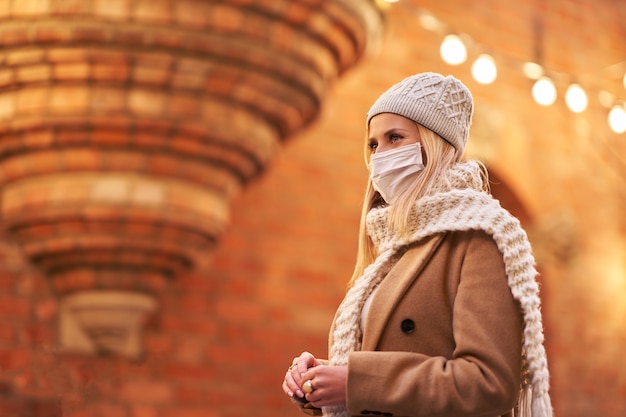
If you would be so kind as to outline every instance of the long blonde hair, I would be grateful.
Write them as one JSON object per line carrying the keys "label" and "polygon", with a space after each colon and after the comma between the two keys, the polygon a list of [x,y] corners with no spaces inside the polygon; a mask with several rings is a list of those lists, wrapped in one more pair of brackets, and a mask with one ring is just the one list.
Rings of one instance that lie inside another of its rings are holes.
{"label": "long blonde hair", "polygon": [[[425,168],[410,188],[398,197],[397,201],[389,208],[389,227],[393,228],[398,234],[408,233],[407,225],[411,210],[417,200],[432,193],[435,185],[449,182],[448,177],[450,170],[461,158],[461,154],[449,143],[434,132],[416,123],[420,136],[425,155]],[[368,181],[362,208],[359,230],[357,256],[354,270],[348,285],[350,288],[356,279],[362,275],[366,267],[373,262],[378,254],[374,245],[366,231],[366,221],[367,213],[374,207],[385,203],[379,193],[375,191],[370,180]],[[365,152],[365,161],[368,168],[372,152],[366,141]],[[489,184],[485,177],[484,184]]]}

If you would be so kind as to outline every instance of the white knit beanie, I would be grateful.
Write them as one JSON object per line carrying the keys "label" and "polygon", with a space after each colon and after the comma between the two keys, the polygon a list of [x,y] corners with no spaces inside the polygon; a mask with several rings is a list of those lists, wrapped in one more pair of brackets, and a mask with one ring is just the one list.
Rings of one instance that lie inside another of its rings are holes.
{"label": "white knit beanie", "polygon": [[385,92],[374,102],[367,115],[367,127],[369,125],[371,118],[381,113],[394,113],[405,117],[435,132],[453,146],[458,152],[462,154],[468,139],[473,109],[473,98],[468,88],[456,78],[430,72],[425,72],[411,76],[394,85]]}

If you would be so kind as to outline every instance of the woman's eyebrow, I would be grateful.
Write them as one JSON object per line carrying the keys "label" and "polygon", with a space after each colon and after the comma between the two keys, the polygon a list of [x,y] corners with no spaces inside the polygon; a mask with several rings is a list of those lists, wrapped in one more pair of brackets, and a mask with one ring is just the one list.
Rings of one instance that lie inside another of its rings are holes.
{"label": "woman's eyebrow", "polygon": [[409,131],[409,129],[407,129],[399,127],[393,127],[395,128],[391,128],[386,131],[385,134],[386,135],[393,132],[398,131],[410,132]]}
{"label": "woman's eyebrow", "polygon": [[[411,130],[399,127],[394,127],[387,130],[383,133],[383,136],[385,136],[391,133],[398,131],[408,132]],[[368,141],[375,140],[377,140],[372,136],[371,135],[368,139]]]}

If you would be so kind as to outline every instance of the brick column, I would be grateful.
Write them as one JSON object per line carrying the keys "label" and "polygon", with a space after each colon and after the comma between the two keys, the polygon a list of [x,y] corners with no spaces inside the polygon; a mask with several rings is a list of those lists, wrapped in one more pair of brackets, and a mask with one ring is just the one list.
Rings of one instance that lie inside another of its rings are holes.
{"label": "brick column", "polygon": [[[325,92],[343,71],[353,66],[381,35],[381,17],[373,0],[242,1],[154,0],[14,0],[0,3],[0,173],[2,226],[20,243],[27,257],[49,276],[62,301],[71,299],[60,317],[72,317],[74,306],[97,305],[91,320],[102,324],[89,334],[112,336],[120,329],[95,320],[111,308],[150,312],[154,310],[154,298],[170,279],[208,255],[228,221],[230,198],[264,169],[284,140],[316,118]],[[62,343],[84,350],[110,349],[98,345],[93,338],[76,344],[74,335]],[[120,352],[135,355],[136,347]]]}

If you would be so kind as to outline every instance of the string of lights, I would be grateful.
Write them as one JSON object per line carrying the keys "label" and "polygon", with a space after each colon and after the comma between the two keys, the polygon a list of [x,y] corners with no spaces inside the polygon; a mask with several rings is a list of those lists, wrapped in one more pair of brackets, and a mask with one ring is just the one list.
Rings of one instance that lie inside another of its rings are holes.
{"label": "string of lights", "polygon": [[[542,106],[552,106],[557,100],[558,92],[554,81],[556,77],[568,80],[564,97],[565,103],[569,110],[574,113],[582,113],[587,109],[590,101],[588,94],[584,86],[580,83],[571,81],[577,78],[569,74],[561,74],[556,71],[546,69],[538,62],[529,61],[523,62],[507,56],[508,61],[514,61],[525,77],[533,81],[531,92],[532,96],[536,103]],[[425,29],[443,36],[439,52],[443,61],[452,66],[460,65],[468,61],[468,47],[482,51],[486,49],[475,43],[468,34],[460,33],[455,33],[441,20],[425,9],[397,0],[383,0],[387,3],[402,3],[403,7],[416,17],[421,26]],[[607,119],[610,129],[617,134],[626,133],[626,102],[610,92],[600,88],[597,92],[597,99],[600,105],[607,110]],[[471,64],[471,72],[473,77],[478,83],[486,85],[494,83],[498,75],[498,69],[496,59],[488,53],[480,53]],[[626,60],[610,66],[623,72],[623,86],[626,91]]]}

